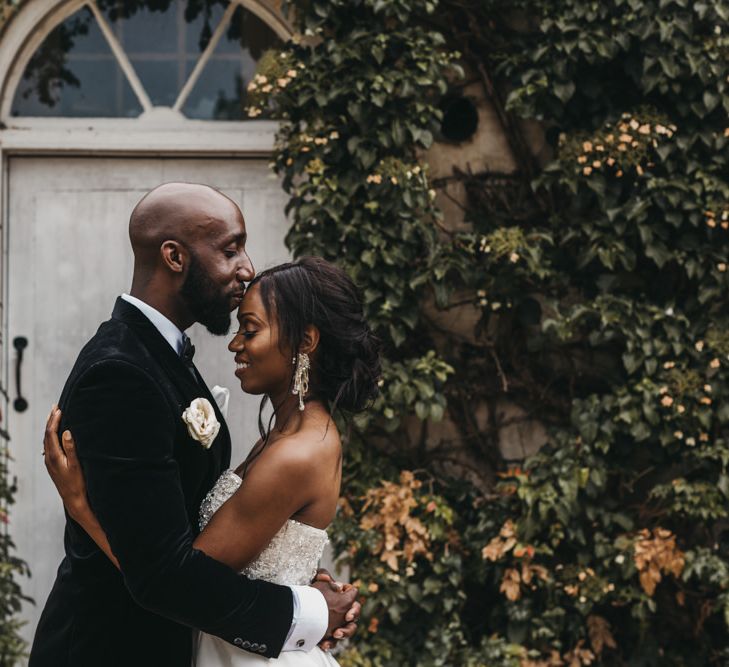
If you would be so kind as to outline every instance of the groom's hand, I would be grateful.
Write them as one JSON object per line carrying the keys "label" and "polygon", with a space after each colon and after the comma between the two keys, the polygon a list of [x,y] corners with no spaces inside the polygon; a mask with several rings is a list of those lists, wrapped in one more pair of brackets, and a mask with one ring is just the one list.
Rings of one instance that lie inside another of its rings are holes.
{"label": "groom's hand", "polygon": [[356,631],[356,624],[361,611],[361,604],[356,600],[359,590],[350,584],[341,584],[335,581],[326,570],[319,570],[316,579],[312,585],[323,594],[329,610],[329,624],[326,635],[319,645],[322,649],[327,650],[333,648],[340,640],[352,637]]}

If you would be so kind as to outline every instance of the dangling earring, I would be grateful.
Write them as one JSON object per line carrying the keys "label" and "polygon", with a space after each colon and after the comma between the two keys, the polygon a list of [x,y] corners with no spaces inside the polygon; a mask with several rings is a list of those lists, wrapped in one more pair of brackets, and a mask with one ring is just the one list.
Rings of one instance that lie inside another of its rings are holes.
{"label": "dangling earring", "polygon": [[292,393],[294,395],[298,394],[299,400],[299,410],[304,411],[304,396],[308,393],[309,385],[309,375],[310,363],[309,356],[305,353],[298,354],[298,363],[295,355],[291,363],[296,364]]}

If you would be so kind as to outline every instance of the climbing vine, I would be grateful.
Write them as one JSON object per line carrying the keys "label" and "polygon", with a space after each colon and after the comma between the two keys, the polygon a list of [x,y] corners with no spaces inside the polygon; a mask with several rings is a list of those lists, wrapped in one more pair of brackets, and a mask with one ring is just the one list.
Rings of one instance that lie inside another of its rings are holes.
{"label": "climbing vine", "polygon": [[[356,421],[349,440],[344,493],[334,539],[364,593],[364,628],[341,658],[343,665],[517,665],[521,667],[604,664],[723,665],[729,658],[729,452],[727,426],[729,179],[729,4],[664,0],[518,0],[416,2],[411,0],[300,0],[289,7],[300,35],[280,53],[270,54],[249,86],[249,115],[265,110],[282,120],[273,164],[290,196],[288,243],[296,254],[321,254],[343,265],[362,287],[369,319],[387,345],[382,395],[369,415]],[[451,178],[432,179],[427,153],[439,135],[442,100],[476,83],[489,101],[517,168],[508,174],[454,169]],[[499,444],[502,431],[518,420],[543,423],[548,440],[539,452],[518,463],[505,460]],[[450,181],[463,184],[465,224],[451,225],[435,205]],[[448,319],[464,312],[475,314],[472,336],[449,331]],[[539,121],[546,149],[535,154],[526,123]],[[522,409],[516,418],[496,409],[504,400]]]}
{"label": "climbing vine", "polygon": [[0,665],[13,665],[24,655],[26,647],[20,635],[21,623],[18,618],[22,603],[29,600],[21,591],[20,581],[30,574],[26,563],[16,555],[13,541],[8,529],[9,517],[17,488],[15,479],[11,475],[8,464],[10,454],[8,445],[9,435],[2,426],[2,420],[0,414]]}

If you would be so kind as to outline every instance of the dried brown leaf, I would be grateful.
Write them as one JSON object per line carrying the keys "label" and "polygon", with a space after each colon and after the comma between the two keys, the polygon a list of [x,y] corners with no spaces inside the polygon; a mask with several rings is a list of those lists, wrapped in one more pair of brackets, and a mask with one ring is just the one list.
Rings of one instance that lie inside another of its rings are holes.
{"label": "dried brown leaf", "polygon": [[592,648],[597,656],[600,656],[605,647],[613,649],[618,648],[610,629],[610,624],[605,618],[598,615],[591,615],[587,617],[588,634]]}
{"label": "dried brown leaf", "polygon": [[516,601],[521,597],[520,582],[520,576],[518,570],[510,568],[504,574],[500,588],[500,592],[504,593],[507,598],[511,601]]}

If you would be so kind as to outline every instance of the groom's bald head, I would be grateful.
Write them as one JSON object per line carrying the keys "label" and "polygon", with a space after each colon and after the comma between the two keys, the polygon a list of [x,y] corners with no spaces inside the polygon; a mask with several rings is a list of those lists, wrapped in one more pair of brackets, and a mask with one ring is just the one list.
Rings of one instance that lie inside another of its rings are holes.
{"label": "groom's bald head", "polygon": [[151,270],[160,260],[160,247],[165,241],[172,240],[189,247],[205,235],[210,233],[215,221],[221,221],[231,216],[235,217],[242,216],[236,204],[224,194],[207,185],[178,182],[170,182],[158,186],[145,195],[135,207],[131,215],[129,225],[129,234],[136,261],[141,269]]}

